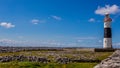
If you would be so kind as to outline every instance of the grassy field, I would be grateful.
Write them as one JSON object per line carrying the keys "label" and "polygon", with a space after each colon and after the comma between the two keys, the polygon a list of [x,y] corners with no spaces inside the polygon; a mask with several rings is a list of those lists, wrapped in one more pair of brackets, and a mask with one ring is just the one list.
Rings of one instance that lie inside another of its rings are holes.
{"label": "grassy field", "polygon": [[60,57],[66,57],[76,59],[80,58],[89,59],[97,59],[102,60],[106,58],[114,52],[98,52],[84,51],[69,51],[71,52],[65,51],[23,51],[21,52],[7,53],[0,53],[0,56],[7,56],[18,55],[31,56],[45,57],[53,61],[54,61],[55,58]]}
{"label": "grassy field", "polygon": [[6,53],[0,53],[0,56],[4,56],[19,55],[32,56],[45,57],[54,62],[51,62],[46,64],[37,62],[26,62],[28,61],[20,62],[16,61],[8,62],[3,62],[5,63],[0,62],[0,68],[92,68],[97,64],[99,63],[86,63],[88,62],[84,63],[75,63],[61,64],[55,63],[54,60],[56,58],[59,56],[61,57],[65,57],[77,59],[79,58],[90,59],[90,58],[93,59],[97,59],[102,60],[106,58],[112,54],[114,52],[99,52],[83,51],[70,51],[72,52],[66,51],[22,51],[22,52]]}
{"label": "grassy field", "polygon": [[75,63],[63,64],[51,63],[45,64],[34,62],[8,62],[4,63],[0,63],[0,68],[92,68],[98,63]]}

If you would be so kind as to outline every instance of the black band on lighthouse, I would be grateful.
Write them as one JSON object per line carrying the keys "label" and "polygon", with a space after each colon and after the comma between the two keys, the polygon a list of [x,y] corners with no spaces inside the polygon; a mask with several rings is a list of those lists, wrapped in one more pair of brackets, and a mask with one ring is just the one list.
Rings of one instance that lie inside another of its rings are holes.
{"label": "black band on lighthouse", "polygon": [[104,28],[104,38],[111,38],[112,36],[111,32],[111,28]]}

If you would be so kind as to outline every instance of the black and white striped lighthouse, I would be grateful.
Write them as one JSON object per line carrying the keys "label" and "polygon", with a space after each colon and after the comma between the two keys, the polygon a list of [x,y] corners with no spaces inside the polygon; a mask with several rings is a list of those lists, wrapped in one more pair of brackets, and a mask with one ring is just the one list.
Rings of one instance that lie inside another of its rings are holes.
{"label": "black and white striped lighthouse", "polygon": [[103,48],[106,48],[111,49],[112,47],[112,36],[111,25],[112,19],[110,17],[109,13],[107,13],[105,14],[104,23],[104,35],[103,44]]}

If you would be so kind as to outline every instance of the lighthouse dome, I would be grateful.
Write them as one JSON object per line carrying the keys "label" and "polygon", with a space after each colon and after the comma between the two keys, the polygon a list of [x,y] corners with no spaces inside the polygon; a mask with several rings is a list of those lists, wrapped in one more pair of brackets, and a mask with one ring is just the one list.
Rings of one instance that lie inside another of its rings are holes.
{"label": "lighthouse dome", "polygon": [[104,22],[111,22],[113,20],[110,18],[106,18],[105,17]]}
{"label": "lighthouse dome", "polygon": [[109,16],[109,14],[106,14],[104,20],[104,22],[111,22],[112,20]]}

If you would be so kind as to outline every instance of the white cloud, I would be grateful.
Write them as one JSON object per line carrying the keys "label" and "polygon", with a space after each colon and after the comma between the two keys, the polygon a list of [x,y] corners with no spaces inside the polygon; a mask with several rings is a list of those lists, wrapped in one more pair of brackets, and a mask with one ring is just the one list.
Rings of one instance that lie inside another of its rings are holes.
{"label": "white cloud", "polygon": [[74,39],[85,40],[93,40],[97,38],[95,37],[78,37]]}
{"label": "white cloud", "polygon": [[119,6],[115,5],[109,6],[111,5],[105,5],[105,7],[101,7],[99,6],[95,12],[97,14],[104,15],[105,13],[114,14],[118,13],[120,10]]}
{"label": "white cloud", "polygon": [[78,38],[77,42],[83,42],[83,40],[79,39]]}
{"label": "white cloud", "polygon": [[120,42],[114,42],[113,45],[114,48],[120,48]]}
{"label": "white cloud", "polygon": [[8,39],[0,39],[0,46],[26,46],[28,42],[29,45],[30,43],[31,42],[24,41],[20,41]]}
{"label": "white cloud", "polygon": [[88,42],[92,40],[96,40],[98,38],[94,37],[77,37],[73,39],[76,39],[78,43]]}
{"label": "white cloud", "polygon": [[38,24],[39,22],[39,20],[37,19],[33,19],[31,22],[34,24]]}
{"label": "white cloud", "polygon": [[18,36],[19,39],[23,39],[25,37],[21,36]]}
{"label": "white cloud", "polygon": [[43,23],[47,22],[45,20],[33,19],[31,22],[34,24]]}
{"label": "white cloud", "polygon": [[87,21],[92,22],[94,22],[97,21],[93,18],[91,18]]}
{"label": "white cloud", "polygon": [[47,40],[33,40],[35,41],[31,40],[19,40],[5,39],[0,39],[0,46],[15,46],[26,47],[30,47],[28,46],[33,47],[73,47],[79,45],[78,43],[74,42],[63,42],[59,41]]}
{"label": "white cloud", "polygon": [[56,20],[62,20],[62,18],[58,16],[52,15],[51,17]]}
{"label": "white cloud", "polygon": [[112,45],[120,46],[120,42],[116,43],[115,43]]}
{"label": "white cloud", "polygon": [[[4,39],[0,39],[0,46],[13,46],[17,47],[15,46],[23,47],[92,47],[93,46],[94,48],[94,44],[96,47],[97,45],[93,43],[92,45],[90,41],[90,44],[88,41],[84,41],[84,43],[82,40],[78,40],[78,42],[74,41],[73,42],[69,41],[67,42],[63,41],[59,41],[55,40],[57,41],[53,40],[18,40]],[[87,38],[90,39],[95,39],[93,38]],[[84,39],[88,39],[86,38],[81,38]],[[89,43],[89,46],[88,45]]]}
{"label": "white cloud", "polygon": [[2,22],[1,21],[0,26],[7,28],[12,28],[16,26],[12,24],[7,22]]}
{"label": "white cloud", "polygon": [[44,46],[49,47],[56,47],[62,46],[66,45],[60,42],[54,41],[46,41],[48,40],[44,41],[37,41],[23,40],[18,40],[4,39],[0,39],[0,46],[14,46],[27,47],[29,46],[32,47],[38,46],[43,47],[41,46],[46,47]]}

